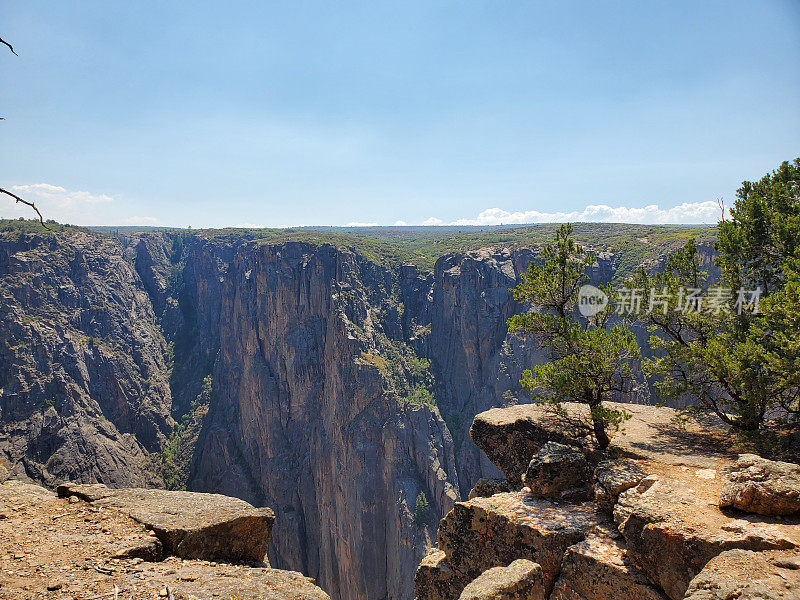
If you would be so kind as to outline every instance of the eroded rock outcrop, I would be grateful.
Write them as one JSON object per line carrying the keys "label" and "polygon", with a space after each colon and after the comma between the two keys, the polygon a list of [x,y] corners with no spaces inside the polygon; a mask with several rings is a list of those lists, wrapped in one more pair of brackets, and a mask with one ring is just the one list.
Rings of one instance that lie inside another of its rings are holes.
{"label": "eroded rock outcrop", "polygon": [[[565,421],[562,417],[546,405],[540,404],[523,404],[504,408],[491,409],[476,416],[470,429],[470,435],[475,443],[504,474],[513,485],[519,486],[533,456],[540,451],[546,443],[551,442],[587,448],[591,451],[596,449],[586,428],[581,426],[580,422]],[[575,405],[576,410],[582,410],[579,405]]]}
{"label": "eroded rock outcrop", "polygon": [[767,460],[752,454],[740,455],[735,465],[728,469],[727,481],[720,497],[720,508],[732,507],[747,512],[769,515],[789,515],[800,513],[800,465],[784,462]]}
{"label": "eroded rock outcrop", "polygon": [[[716,506],[724,482],[717,476],[734,462],[718,436],[725,429],[712,421],[669,430],[673,410],[621,404],[617,407],[630,412],[632,426],[616,433],[609,452],[637,457],[602,460],[594,470],[594,503],[565,498],[562,492],[590,479],[588,465],[601,455],[589,443],[580,448],[547,439],[550,431],[560,441],[565,434],[553,417],[569,418],[579,432],[586,408],[568,404],[558,416],[542,406],[524,406],[494,409],[476,417],[472,435],[510,476],[519,472],[524,460],[513,455],[512,448],[532,457],[524,482],[540,489],[535,491],[502,492],[461,502],[441,522],[436,548],[431,551],[419,571],[415,589],[420,600],[456,599],[468,582],[522,558],[540,563],[549,600],[683,600],[685,594],[694,600],[712,600],[736,598],[793,598],[793,579],[781,570],[800,569],[800,521],[794,518],[771,519],[749,514],[739,519]],[[763,575],[747,580],[741,551],[751,553]],[[763,477],[761,483],[783,490],[774,477]],[[551,491],[558,499],[535,498]],[[771,465],[764,472],[784,471]]]}
{"label": "eroded rock outcrop", "polygon": [[57,491],[60,497],[75,496],[91,503],[95,506],[114,509],[128,515],[155,533],[167,552],[183,558],[194,558],[213,560],[264,562],[275,518],[270,508],[256,508],[240,499],[215,494],[149,489],[112,489],[100,484],[61,484]]}
{"label": "eroded rock outcrop", "polygon": [[765,552],[756,552],[744,550],[729,550],[711,559],[697,576],[691,582],[685,596],[685,600],[778,600],[782,599],[793,600],[800,598],[800,554],[775,551]]}
{"label": "eroded rock outcrop", "polygon": [[584,500],[590,495],[591,479],[591,468],[582,450],[578,447],[561,444],[554,442],[547,442],[532,458],[523,477],[523,483],[530,491],[532,495],[545,498]]}
{"label": "eroded rock outcrop", "polygon": [[13,476],[28,478],[51,485],[68,479],[131,486],[160,484],[157,465],[147,459],[150,453],[159,452],[172,427],[168,347],[157,326],[150,300],[136,272],[117,243],[107,236],[78,229],[40,233],[0,231],[0,361],[0,457],[6,458]]}
{"label": "eroded rock outcrop", "polygon": [[594,471],[595,484],[594,489],[595,500],[600,507],[612,513],[614,506],[617,502],[620,494],[636,486],[648,475],[635,461],[627,459],[605,460],[597,465]]}
{"label": "eroded rock outcrop", "polygon": [[561,566],[561,572],[549,600],[666,600],[666,596],[651,584],[644,575],[632,562],[628,554],[626,545],[619,534],[609,528],[597,528],[585,540],[567,548]]}
{"label": "eroded rock outcrop", "polygon": [[592,503],[560,504],[544,499],[533,498],[525,491],[497,494],[488,498],[475,498],[466,502],[459,502],[440,524],[436,546],[446,554],[447,565],[469,582],[491,567],[507,565],[519,558],[524,558],[542,565],[545,588],[549,593],[559,571],[564,553],[568,547],[584,539],[592,529],[604,522],[604,518],[596,512]]}
{"label": "eroded rock outcrop", "polygon": [[528,560],[518,558],[506,567],[496,567],[486,570],[477,578],[467,585],[458,600],[545,600],[546,596],[541,566]]}
{"label": "eroded rock outcrop", "polygon": [[727,518],[723,513],[710,511],[707,497],[676,481],[647,477],[638,486],[623,493],[614,509],[614,517],[636,564],[647,574],[649,580],[660,587],[673,600],[681,600],[690,582],[713,557],[728,549],[742,549],[758,551],[795,548],[800,544],[800,530],[793,526]]}

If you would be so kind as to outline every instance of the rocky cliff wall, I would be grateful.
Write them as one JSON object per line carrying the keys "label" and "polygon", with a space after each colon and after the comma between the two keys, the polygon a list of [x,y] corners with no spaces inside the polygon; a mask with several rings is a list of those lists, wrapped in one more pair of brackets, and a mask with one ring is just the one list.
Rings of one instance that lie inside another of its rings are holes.
{"label": "rocky cliff wall", "polygon": [[[420,273],[414,266],[381,267],[352,250],[304,243],[265,244],[244,236],[178,232],[137,232],[113,237],[73,230],[56,234],[7,233],[0,236],[0,309],[3,319],[0,373],[0,452],[15,474],[53,485],[66,479],[122,486],[160,485],[163,473],[169,486],[229,494],[276,510],[278,517],[270,553],[274,565],[313,575],[335,600],[410,599],[413,573],[441,518],[482,477],[498,473],[467,434],[474,415],[488,408],[525,401],[518,384],[522,370],[545,357],[534,345],[508,335],[505,320],[519,309],[509,292],[536,254],[530,250],[489,249],[441,256],[432,273]],[[590,276],[595,284],[611,281],[617,267],[613,256],[602,253]]]}
{"label": "rocky cliff wall", "polygon": [[49,234],[4,235],[0,240],[0,442],[0,454],[9,464],[13,475],[52,484],[68,479],[86,482],[98,481],[114,485],[158,485],[160,480],[147,455],[159,452],[174,423],[170,415],[171,397],[168,384],[169,348],[160,334],[149,298],[131,263],[123,257],[122,247],[110,238],[89,232],[76,232],[68,236]]}

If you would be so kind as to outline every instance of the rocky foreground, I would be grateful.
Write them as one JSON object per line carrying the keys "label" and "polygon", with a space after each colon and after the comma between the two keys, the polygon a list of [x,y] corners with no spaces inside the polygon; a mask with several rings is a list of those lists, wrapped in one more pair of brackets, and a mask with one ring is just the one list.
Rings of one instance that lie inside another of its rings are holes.
{"label": "rocky foreground", "polygon": [[264,561],[274,518],[271,509],[258,509],[240,500],[218,495],[136,489],[112,490],[102,485],[62,485],[57,495],[40,486],[8,480],[0,486],[0,599],[37,599],[50,598],[84,600],[101,598],[199,600],[217,598],[244,600],[331,600],[312,580],[296,572],[273,569]]}
{"label": "rocky foreground", "polygon": [[539,404],[490,410],[477,416],[470,432],[475,442],[504,473],[506,479],[484,480],[441,521],[436,547],[431,548],[416,573],[415,593],[418,600],[728,600],[800,599],[800,466],[742,454],[738,459],[726,447],[719,423],[675,427],[673,410],[622,404],[633,416],[607,452],[599,452],[580,426],[586,407],[567,403],[568,421]]}

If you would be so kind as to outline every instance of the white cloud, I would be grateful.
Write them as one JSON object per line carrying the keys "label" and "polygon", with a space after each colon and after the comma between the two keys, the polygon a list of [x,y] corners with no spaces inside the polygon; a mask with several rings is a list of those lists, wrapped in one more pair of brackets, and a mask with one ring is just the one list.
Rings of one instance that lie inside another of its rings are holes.
{"label": "white cloud", "polygon": [[85,205],[93,205],[111,202],[115,199],[105,194],[94,194],[84,191],[69,191],[62,187],[44,183],[37,183],[28,185],[16,185],[12,187],[12,191],[26,199],[44,204],[48,204],[59,209],[67,209],[79,207]]}
{"label": "white cloud", "polygon": [[376,227],[380,225],[376,222],[348,222],[345,227]]}
{"label": "white cloud", "polygon": [[405,221],[401,220],[399,220],[394,223],[394,226],[406,226],[408,225]]}
{"label": "white cloud", "polygon": [[[720,210],[718,204],[713,201],[693,203],[683,203],[671,208],[662,208],[654,204],[639,208],[622,206],[616,207],[605,205],[589,205],[578,211],[562,212],[522,211],[512,212],[498,208],[490,208],[481,212],[474,218],[461,218],[447,224],[454,225],[495,225],[570,222],[608,222],[650,224],[714,224],[720,219]],[[442,220],[432,217],[423,222],[423,225],[439,225],[444,224]]]}
{"label": "white cloud", "polygon": [[[28,184],[11,186],[11,191],[26,200],[34,203],[41,212],[45,219],[52,219],[59,222],[81,225],[159,225],[161,221],[157,217],[133,213],[135,208],[123,202],[119,202],[110,195],[78,190],[70,190],[63,187],[46,183]],[[30,208],[4,195],[0,201],[0,218],[37,218]]]}
{"label": "white cloud", "polygon": [[255,229],[261,229],[265,228],[265,225],[261,224],[247,223],[240,223],[242,224],[238,224],[234,227],[240,228]]}

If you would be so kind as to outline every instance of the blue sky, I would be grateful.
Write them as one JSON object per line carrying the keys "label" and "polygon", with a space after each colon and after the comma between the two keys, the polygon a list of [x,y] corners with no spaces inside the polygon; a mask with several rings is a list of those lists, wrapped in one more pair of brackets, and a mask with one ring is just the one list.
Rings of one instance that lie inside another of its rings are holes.
{"label": "blue sky", "polygon": [[[800,2],[793,0],[751,2],[303,2],[110,2],[25,0],[0,4],[0,36],[13,43],[20,57],[0,51],[0,184],[37,201],[47,216],[80,224],[145,224],[207,226],[378,223],[481,223],[592,220],[648,222],[714,222],[718,196],[731,200],[741,180],[757,178],[800,151]],[[1,200],[0,217],[28,214]]]}

